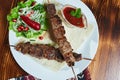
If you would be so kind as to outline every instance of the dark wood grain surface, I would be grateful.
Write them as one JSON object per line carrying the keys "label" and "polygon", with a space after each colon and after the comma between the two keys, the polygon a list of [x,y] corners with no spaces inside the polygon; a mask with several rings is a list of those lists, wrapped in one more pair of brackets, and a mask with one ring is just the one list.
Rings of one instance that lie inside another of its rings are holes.
{"label": "dark wood grain surface", "polygon": [[[96,61],[92,62],[89,66],[89,70],[91,75],[92,80],[120,80],[120,0],[82,0],[92,11],[96,18],[99,28],[100,39],[99,40],[99,45],[95,58]],[[6,16],[10,11],[12,7],[16,6],[16,3],[23,0],[0,0],[0,80],[6,80],[13,77],[19,77],[17,76],[27,75],[27,73],[20,68],[12,56],[8,45],[9,44],[8,37],[8,23],[6,19]]]}

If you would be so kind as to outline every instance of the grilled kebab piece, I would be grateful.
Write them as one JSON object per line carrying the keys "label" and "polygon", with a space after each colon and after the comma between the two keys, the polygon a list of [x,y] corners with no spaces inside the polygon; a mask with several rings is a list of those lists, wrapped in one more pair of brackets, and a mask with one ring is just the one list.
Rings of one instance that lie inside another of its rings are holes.
{"label": "grilled kebab piece", "polygon": [[73,55],[73,51],[72,53],[73,50],[70,44],[67,40],[65,36],[65,33],[64,26],[62,26],[62,22],[59,16],[55,14],[57,13],[56,12],[55,5],[53,4],[46,4],[47,17],[49,21],[50,27],[50,33],[52,38],[54,38],[54,41],[58,44],[59,48],[60,51],[63,57],[68,65],[69,66],[74,66],[75,58]]}
{"label": "grilled kebab piece", "polygon": [[[25,42],[27,43],[20,43],[15,46],[15,49],[18,51],[22,52],[24,54],[28,54],[32,56],[40,59],[45,58],[49,60],[55,60],[59,62],[61,62],[65,61],[63,57],[58,48],[53,48],[55,47],[45,44],[30,44],[30,42]],[[82,58],[81,54],[79,54],[73,53],[73,57],[74,56],[76,61],[80,61]]]}

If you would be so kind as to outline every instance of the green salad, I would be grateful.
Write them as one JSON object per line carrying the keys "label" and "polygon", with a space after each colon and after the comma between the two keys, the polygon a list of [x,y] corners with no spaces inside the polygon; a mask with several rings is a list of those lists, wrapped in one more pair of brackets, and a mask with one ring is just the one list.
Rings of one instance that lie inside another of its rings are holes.
{"label": "green salad", "polygon": [[9,22],[9,30],[13,30],[16,34],[17,37],[33,38],[37,37],[49,28],[48,27],[46,16],[46,12],[43,4],[37,3],[33,0],[29,0],[25,2],[19,2],[16,7],[15,7],[11,10],[10,14],[7,15],[7,19]]}

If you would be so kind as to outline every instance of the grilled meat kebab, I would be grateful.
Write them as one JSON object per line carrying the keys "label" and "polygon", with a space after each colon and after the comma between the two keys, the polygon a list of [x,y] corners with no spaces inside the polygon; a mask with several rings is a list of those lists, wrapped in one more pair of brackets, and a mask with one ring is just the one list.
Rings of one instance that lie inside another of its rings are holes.
{"label": "grilled meat kebab", "polygon": [[47,17],[49,21],[48,21],[50,25],[50,33],[52,38],[54,38],[55,42],[58,44],[59,48],[60,51],[64,59],[68,65],[69,66],[74,66],[75,58],[73,55],[73,51],[72,53],[73,50],[70,44],[67,40],[65,36],[65,33],[64,26],[62,26],[62,22],[59,16],[55,14],[57,13],[56,12],[55,5],[53,4],[47,4],[45,5],[46,7]]}
{"label": "grilled meat kebab", "polygon": [[[19,51],[24,54],[28,54],[32,56],[40,59],[45,58],[49,60],[55,60],[59,62],[61,62],[65,61],[61,53],[60,54],[60,50],[57,48],[53,48],[55,47],[45,44],[30,44],[30,42],[25,42],[27,43],[18,43],[15,47],[16,50]],[[73,53],[73,57],[74,56],[76,61],[80,61],[82,58],[81,54]]]}

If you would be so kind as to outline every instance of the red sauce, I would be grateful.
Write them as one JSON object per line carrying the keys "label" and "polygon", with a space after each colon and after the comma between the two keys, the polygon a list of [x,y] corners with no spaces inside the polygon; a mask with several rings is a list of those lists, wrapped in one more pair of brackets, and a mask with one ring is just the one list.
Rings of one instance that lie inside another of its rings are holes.
{"label": "red sauce", "polygon": [[84,28],[84,25],[82,17],[78,18],[75,17],[70,14],[70,13],[73,9],[75,12],[75,9],[70,7],[66,7],[63,11],[63,13],[65,17],[71,24],[82,28],[83,26]]}

